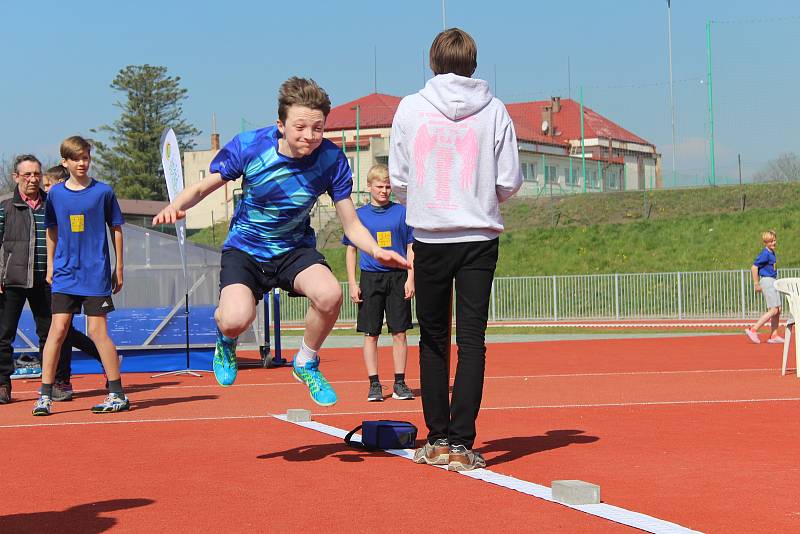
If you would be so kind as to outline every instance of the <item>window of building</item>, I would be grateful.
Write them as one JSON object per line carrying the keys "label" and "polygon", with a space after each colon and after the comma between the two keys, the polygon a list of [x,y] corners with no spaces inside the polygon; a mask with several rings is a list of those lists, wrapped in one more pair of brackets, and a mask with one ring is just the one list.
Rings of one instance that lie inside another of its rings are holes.
{"label": "window of building", "polygon": [[617,171],[609,170],[606,176],[606,181],[608,189],[617,190],[619,189],[619,184]]}
{"label": "window of building", "polygon": [[348,163],[350,167],[351,171],[353,171],[355,167],[354,166],[354,158],[352,157],[347,157]]}
{"label": "window of building", "polygon": [[589,188],[596,189],[599,187],[598,180],[598,175],[597,170],[587,170],[588,185]]}
{"label": "window of building", "polygon": [[557,166],[546,165],[544,168],[545,174],[544,178],[546,184],[558,183]]}
{"label": "window of building", "polygon": [[522,163],[521,165],[521,169],[523,177],[523,181],[529,181],[528,167],[528,163]]}
{"label": "window of building", "polygon": [[388,156],[376,156],[374,161],[378,164],[388,165]]}
{"label": "window of building", "polygon": [[529,168],[529,177],[530,175],[529,181],[534,182],[538,182],[538,167],[536,163],[530,163],[528,164]]}
{"label": "window of building", "polygon": [[578,186],[578,170],[574,164],[571,170],[571,174],[568,166],[565,170],[565,181],[566,185],[574,186]]}

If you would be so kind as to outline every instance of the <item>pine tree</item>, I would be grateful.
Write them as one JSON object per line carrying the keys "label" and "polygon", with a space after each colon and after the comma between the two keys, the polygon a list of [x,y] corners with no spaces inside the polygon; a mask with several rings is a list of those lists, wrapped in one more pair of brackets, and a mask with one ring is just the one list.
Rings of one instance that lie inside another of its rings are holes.
{"label": "pine tree", "polygon": [[122,110],[120,117],[111,125],[106,125],[91,131],[107,134],[108,143],[95,140],[95,163],[99,178],[112,184],[118,198],[153,200],[166,200],[166,188],[161,167],[160,138],[166,128],[171,127],[175,132],[182,151],[194,148],[193,138],[202,133],[183,118],[182,102],[187,98],[187,90],[180,86],[180,76],[167,76],[167,67],[146,65],[130,65],[120,70],[109,87],[123,94],[125,98],[114,104]]}

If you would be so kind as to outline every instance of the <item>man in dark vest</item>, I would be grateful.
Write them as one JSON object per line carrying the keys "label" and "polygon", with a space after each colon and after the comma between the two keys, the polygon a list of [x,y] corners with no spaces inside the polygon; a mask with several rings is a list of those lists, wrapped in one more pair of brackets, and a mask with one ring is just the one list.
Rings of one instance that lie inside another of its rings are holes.
{"label": "man in dark vest", "polygon": [[[46,232],[44,226],[44,218],[46,195],[40,188],[42,177],[41,163],[34,155],[19,155],[15,160],[13,178],[18,185],[14,190],[12,197],[0,202],[0,241],[2,245],[0,257],[0,290],[3,294],[4,304],[0,313],[0,405],[11,401],[11,375],[14,370],[12,345],[24,305],[27,300],[35,321],[40,351],[44,346],[51,323],[51,289],[45,279],[47,263]],[[69,344],[65,343],[61,354],[54,391],[53,400],[72,400],[72,389],[69,381],[70,373],[70,358],[65,354],[75,342],[92,356],[99,357],[93,343],[84,335],[70,328]]]}

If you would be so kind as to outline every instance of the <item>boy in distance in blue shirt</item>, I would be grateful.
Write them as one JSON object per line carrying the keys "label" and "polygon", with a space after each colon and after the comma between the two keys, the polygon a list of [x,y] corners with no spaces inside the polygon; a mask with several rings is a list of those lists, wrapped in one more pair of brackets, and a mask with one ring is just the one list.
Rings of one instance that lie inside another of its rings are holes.
{"label": "boy in distance in blue shirt", "polygon": [[751,270],[755,291],[763,294],[768,309],[751,328],[745,330],[745,334],[752,343],[759,344],[758,330],[766,323],[770,321],[771,331],[767,343],[784,344],[784,339],[778,333],[779,322],[782,302],[781,297],[774,285],[777,277],[775,248],[777,240],[776,234],[772,229],[762,233],[762,240],[765,246],[754,261]]}
{"label": "boy in distance in blue shirt", "polygon": [[187,188],[167,207],[154,217],[153,224],[170,224],[185,216],[186,211],[226,183],[242,177],[242,198],[231,220],[229,235],[222,247],[219,302],[215,315],[218,331],[213,366],[216,379],[223,386],[231,386],[237,375],[236,338],[251,325],[256,316],[256,304],[268,290],[278,286],[294,295],[306,296],[309,301],[303,340],[293,362],[293,376],[308,387],[312,400],[323,407],[335,404],[338,397],[319,369],[318,352],[338,318],[342,301],[341,287],[322,256],[316,249],[316,237],[310,225],[310,211],[322,193],[330,194],[345,233],[357,247],[384,265],[400,268],[408,268],[407,261],[395,252],[382,249],[359,221],[351,198],[352,172],[342,150],[323,136],[326,118],[330,110],[329,96],[312,80],[293,77],[280,85],[276,125],[239,134],[219,151],[210,166],[210,176]]}
{"label": "boy in distance in blue shirt", "polygon": [[[107,314],[115,309],[111,295],[120,292],[123,284],[123,245],[122,226],[124,222],[120,207],[111,187],[90,177],[88,173],[91,162],[91,146],[83,137],[73,136],[61,143],[62,165],[71,173],[68,180],[52,187],[48,195],[45,211],[45,227],[47,231],[47,281],[52,286],[52,321],[43,353],[42,383],[39,397],[33,410],[35,416],[50,416],[53,387],[60,350],[67,336],[74,314],[83,311],[87,317],[88,334],[99,352],[108,381],[109,393],[104,402],[91,408],[93,413],[111,413],[127,410],[131,407],[122,387],[117,350],[108,333]],[[111,227],[115,252],[115,269],[111,269],[105,227]]]}
{"label": "boy in distance in blue shirt", "polygon": [[[341,242],[347,246],[346,259],[350,298],[352,302],[358,304],[357,331],[365,334],[363,355],[370,384],[367,400],[371,402],[381,402],[384,398],[378,372],[378,340],[382,330],[385,312],[387,327],[392,336],[395,380],[393,387],[392,398],[400,400],[412,400],[415,396],[405,382],[405,370],[407,359],[407,342],[406,331],[412,327],[410,301],[414,294],[414,283],[413,270],[394,269],[383,266],[368,256],[362,255],[359,264],[361,274],[360,283],[356,281],[356,268],[357,250],[345,235]],[[408,259],[409,263],[413,263],[413,229],[406,224],[406,207],[390,201],[391,187],[388,166],[381,164],[372,167],[367,174],[367,187],[371,196],[370,203],[357,209],[357,214],[362,223],[371,233],[381,247],[394,250]]]}

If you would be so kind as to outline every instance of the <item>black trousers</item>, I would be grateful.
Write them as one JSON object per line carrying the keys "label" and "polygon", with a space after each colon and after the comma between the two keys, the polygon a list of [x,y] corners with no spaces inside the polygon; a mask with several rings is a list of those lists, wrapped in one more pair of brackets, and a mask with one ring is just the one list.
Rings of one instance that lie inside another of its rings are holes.
{"label": "black trousers", "polygon": [[[3,304],[0,314],[0,383],[10,383],[10,377],[14,370],[12,344],[15,337],[22,311],[27,300],[35,322],[39,344],[40,358],[45,345],[51,322],[51,290],[44,277],[44,273],[35,273],[33,288],[5,287],[2,300]],[[69,381],[71,373],[71,349],[74,345],[99,361],[99,354],[93,342],[85,335],[71,327],[67,338],[61,349],[56,377],[60,381]]]}
{"label": "black trousers", "polygon": [[[422,401],[429,443],[445,437],[452,445],[464,445],[471,450],[476,436],[476,422],[482,398],[486,355],[485,336],[491,290],[498,254],[498,238],[490,241],[459,243],[432,244],[415,241],[413,245],[417,318],[420,326],[420,365]],[[458,359],[451,401],[449,393],[449,382],[447,356],[450,343],[449,335],[450,315],[449,302],[453,282],[455,282],[456,338],[458,349]]]}

